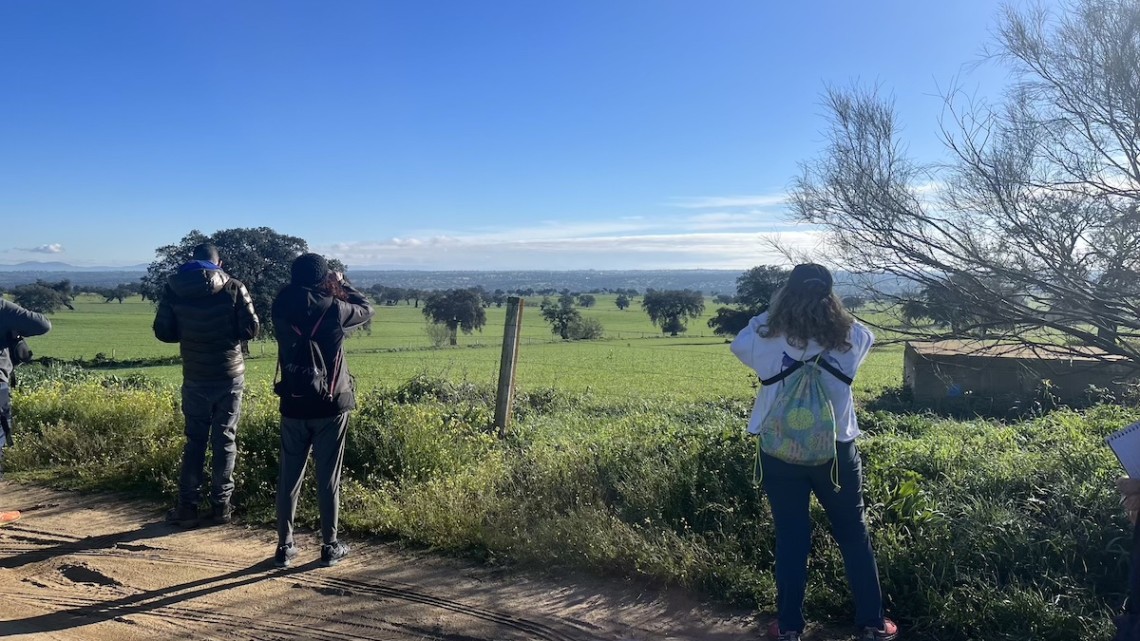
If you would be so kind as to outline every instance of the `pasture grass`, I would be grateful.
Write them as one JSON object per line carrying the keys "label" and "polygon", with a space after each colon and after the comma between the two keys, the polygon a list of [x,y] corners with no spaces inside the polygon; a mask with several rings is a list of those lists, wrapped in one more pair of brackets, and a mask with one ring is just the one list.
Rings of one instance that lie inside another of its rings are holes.
{"label": "pasture grass", "polygon": [[[597,304],[581,312],[602,321],[607,338],[596,341],[568,342],[555,338],[537,310],[541,298],[527,299],[516,380],[521,390],[557,389],[612,398],[616,401],[644,399],[697,399],[754,395],[755,377],[729,353],[726,338],[715,336],[706,324],[717,306],[707,303],[704,316],[689,323],[690,331],[675,338],[661,334],[640,308],[638,298],[630,309],[619,310],[614,303],[615,296],[599,295]],[[419,375],[490,386],[498,377],[505,308],[489,307],[484,331],[459,336],[459,346],[433,349],[425,331],[425,321],[419,308],[401,303],[395,306],[378,306],[371,334],[359,330],[346,343],[349,367],[361,387],[367,388],[407,380]],[[93,296],[78,297],[75,311],[60,311],[52,316],[53,332],[33,339],[32,346],[37,357],[91,361],[101,354],[100,366],[114,369],[119,374],[139,373],[174,384],[181,382],[181,367],[175,364],[139,366],[137,360],[176,358],[178,347],[157,341],[152,334],[153,305],[136,297],[122,303],[105,303]],[[855,390],[860,397],[870,397],[901,384],[901,345],[888,345],[874,350],[856,381]],[[247,361],[247,380],[253,383],[270,382],[275,372],[276,343],[260,340],[251,343],[251,356]]]}
{"label": "pasture grass", "polygon": [[[367,390],[353,416],[345,459],[342,524],[347,531],[392,536],[443,551],[552,569],[578,567],[614,577],[634,575],[692,588],[722,601],[774,610],[772,527],[768,506],[752,485],[753,442],[742,433],[751,402],[748,398],[644,402],[547,389],[522,393],[516,403],[517,422],[505,440],[493,435],[493,392],[487,387],[422,377]],[[869,515],[889,612],[905,626],[907,638],[949,641],[983,638],[1046,641],[1109,638],[1109,616],[1119,606],[1126,584],[1128,530],[1112,487],[1118,464],[1100,440],[1109,432],[1140,417],[1136,410],[1104,405],[1082,413],[1065,410],[1023,422],[953,421],[928,416],[861,412]],[[46,479],[73,487],[136,490],[156,496],[174,497],[182,438],[175,389],[142,377],[110,378],[73,368],[30,369],[14,404],[20,432],[7,460],[17,479]],[[248,522],[272,522],[278,446],[276,400],[263,382],[249,386],[240,427],[236,498]],[[816,529],[807,607],[810,618],[843,624],[853,610],[839,553],[826,535],[826,519],[813,504]],[[318,523],[312,480],[302,499],[300,519],[311,527]]]}
{"label": "pasture grass", "polygon": [[[772,527],[767,504],[751,484],[754,444],[743,432],[754,392],[754,378],[698,320],[689,336],[662,337],[638,308],[620,312],[604,295],[586,314],[600,317],[611,339],[571,343],[553,339],[531,308],[525,317],[515,424],[505,440],[491,426],[503,311],[491,307],[486,331],[462,337],[458,348],[430,349],[419,310],[409,306],[381,307],[372,333],[348,341],[349,361],[363,393],[351,427],[345,460],[342,523],[350,531],[393,537],[445,551],[548,568],[583,568],[602,574],[646,577],[691,588],[726,602],[774,610]],[[903,623],[907,638],[949,641],[982,638],[1048,641],[1107,638],[1126,586],[1128,531],[1111,483],[1119,468],[1102,436],[1139,418],[1137,410],[1105,405],[1082,412],[1066,410],[1023,421],[951,420],[925,415],[860,410],[869,512],[889,613]],[[115,368],[94,371],[59,365],[26,368],[15,401],[19,441],[7,459],[15,476],[84,488],[123,489],[174,497],[182,439],[177,400],[178,366]],[[55,331],[32,342],[38,356],[89,360],[102,351],[105,363],[172,357],[177,348],[156,342],[149,330],[154,308],[137,300],[122,305],[81,299],[76,311],[54,314]],[[254,342],[239,436],[237,499],[248,522],[272,522],[278,447],[276,399],[270,392],[274,353],[272,342]],[[826,536],[826,519],[813,503],[816,530],[807,605],[810,618],[844,623],[853,610],[838,551]],[[856,379],[856,394],[866,402],[900,386],[902,346],[877,346]],[[311,480],[301,503],[301,520],[315,526],[318,513]]]}

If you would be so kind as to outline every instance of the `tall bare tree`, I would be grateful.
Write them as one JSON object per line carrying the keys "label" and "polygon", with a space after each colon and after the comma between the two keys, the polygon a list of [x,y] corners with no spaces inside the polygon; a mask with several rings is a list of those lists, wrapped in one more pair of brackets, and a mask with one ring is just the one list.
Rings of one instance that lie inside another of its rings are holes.
{"label": "tall bare tree", "polygon": [[1108,356],[1123,356],[1140,366],[1140,47],[1140,3],[1130,0],[1079,0],[1065,13],[1005,11],[990,54],[991,61],[1008,65],[1016,78],[1003,103],[995,106],[949,91],[940,128],[950,160],[942,165],[921,165],[907,156],[892,103],[873,90],[829,90],[825,98],[830,120],[826,150],[819,158],[805,165],[792,193],[795,216],[827,231],[830,258],[842,269],[874,276],[864,280],[879,300],[894,299],[900,312],[915,303],[899,284],[910,280],[912,292],[941,292],[940,303],[961,307],[952,324],[914,329],[901,322],[891,327],[906,334],[931,338],[990,336],[1053,352],[1087,353],[1089,346]]}

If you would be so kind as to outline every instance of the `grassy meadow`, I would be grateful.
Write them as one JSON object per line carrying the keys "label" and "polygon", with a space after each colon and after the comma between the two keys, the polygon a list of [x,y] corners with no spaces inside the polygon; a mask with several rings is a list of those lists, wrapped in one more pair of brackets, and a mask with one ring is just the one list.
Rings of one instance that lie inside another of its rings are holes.
{"label": "grassy meadow", "polygon": [[[556,572],[564,567],[683,586],[722,602],[774,611],[773,536],[769,507],[751,481],[755,442],[743,434],[754,391],[752,378],[700,319],[684,337],[661,337],[638,307],[619,312],[608,297],[602,297],[587,313],[602,320],[605,340],[570,343],[554,340],[536,312],[537,300],[525,311],[515,423],[505,439],[491,427],[503,310],[491,307],[485,332],[460,337],[460,347],[431,349],[418,308],[380,307],[372,333],[348,341],[350,363],[363,391],[351,426],[345,460],[342,524],[350,532],[384,536],[493,563],[515,563]],[[1106,434],[1140,418],[1136,409],[1105,404],[1082,412],[1064,409],[1018,421],[957,420],[920,413],[866,409],[901,380],[901,347],[876,348],[857,381],[869,516],[888,608],[908,639],[947,641],[990,639],[1029,641],[1107,640],[1126,589],[1129,534],[1112,482],[1120,467],[1101,441]],[[168,499],[175,493],[182,440],[177,365],[146,365],[177,353],[150,334],[151,305],[136,301],[120,304],[83,299],[75,310],[54,314],[55,331],[32,342],[37,356],[90,361],[101,351],[100,368],[28,366],[14,400],[19,440],[6,459],[15,478],[80,488],[126,490]],[[239,435],[236,501],[246,522],[272,523],[278,443],[276,398],[270,392],[274,345],[255,342]],[[843,624],[853,614],[841,557],[826,535],[826,519],[814,504],[815,533],[807,607],[808,619]],[[312,482],[302,500],[301,519],[311,526],[318,522]]]}
{"label": "grassy meadow", "polygon": [[[584,316],[597,318],[605,329],[605,340],[567,343],[552,335],[538,308],[540,296],[526,301],[516,382],[522,391],[549,388],[625,400],[675,398],[692,400],[753,394],[755,377],[731,355],[724,337],[715,336],[706,324],[717,306],[707,302],[704,316],[689,323],[689,332],[671,338],[652,325],[636,299],[633,307],[619,311],[612,296],[600,295],[595,306],[581,310]],[[371,334],[359,330],[346,344],[349,366],[361,389],[390,384],[421,375],[461,382],[493,385],[497,378],[506,308],[489,307],[485,329],[470,335],[460,334],[458,347],[433,348],[425,330],[426,322],[419,308],[401,303],[396,306],[378,306]],[[82,296],[75,302],[75,311],[64,310],[52,315],[53,332],[34,340],[33,349],[37,357],[89,361],[101,354],[119,374],[138,372],[175,384],[182,379],[179,364],[147,365],[138,362],[176,358],[178,347],[158,342],[151,330],[155,306],[138,298],[108,304],[93,296]],[[875,350],[856,383],[856,393],[868,397],[901,383],[901,346],[892,346]],[[274,375],[276,346],[272,339],[252,342],[250,359],[246,362],[249,382],[268,381]]]}

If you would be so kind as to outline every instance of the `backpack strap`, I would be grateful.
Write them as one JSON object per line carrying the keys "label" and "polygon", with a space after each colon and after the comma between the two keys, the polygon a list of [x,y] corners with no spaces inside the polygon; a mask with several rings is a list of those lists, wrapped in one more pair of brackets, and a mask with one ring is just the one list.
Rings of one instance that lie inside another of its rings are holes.
{"label": "backpack strap", "polygon": [[[811,361],[849,387],[852,383],[853,379],[825,360],[821,358],[822,354]],[[767,379],[760,379],[761,385],[768,386],[780,382],[802,367],[806,361],[794,361],[793,364],[779,373]]]}
{"label": "backpack strap", "polygon": [[799,369],[804,365],[804,361],[794,361],[790,366],[779,373],[767,379],[761,379],[760,381],[762,385],[767,386],[777,383],[783,380]]}
{"label": "backpack strap", "polygon": [[[320,312],[317,316],[311,328],[309,329],[307,338],[312,338],[316,333],[322,323],[324,318],[332,307],[335,299],[330,296],[317,308]],[[291,327],[298,337],[297,341],[306,334],[296,325],[291,325]]]}
{"label": "backpack strap", "polygon": [[[311,339],[319,328],[324,318],[333,305],[334,300],[331,296],[317,309],[320,309],[320,313],[312,327],[308,333],[308,338]],[[293,351],[297,348],[305,334],[297,325],[290,325],[290,327],[296,335],[291,348]],[[275,385],[280,379],[278,378],[281,373],[281,354],[279,350],[273,381]]]}
{"label": "backpack strap", "polygon": [[816,363],[823,369],[842,382],[849,387],[853,383],[853,379],[845,374],[840,370],[821,358],[817,358]]}

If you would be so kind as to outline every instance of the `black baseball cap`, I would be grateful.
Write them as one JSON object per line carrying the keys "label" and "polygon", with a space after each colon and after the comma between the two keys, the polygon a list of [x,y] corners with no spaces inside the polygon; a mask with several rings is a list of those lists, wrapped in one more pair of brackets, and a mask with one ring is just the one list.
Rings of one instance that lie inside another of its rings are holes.
{"label": "black baseball cap", "polygon": [[820,290],[821,294],[831,294],[833,283],[832,275],[827,268],[818,264],[808,263],[796,265],[793,269],[787,282],[787,288],[792,289],[812,288]]}

